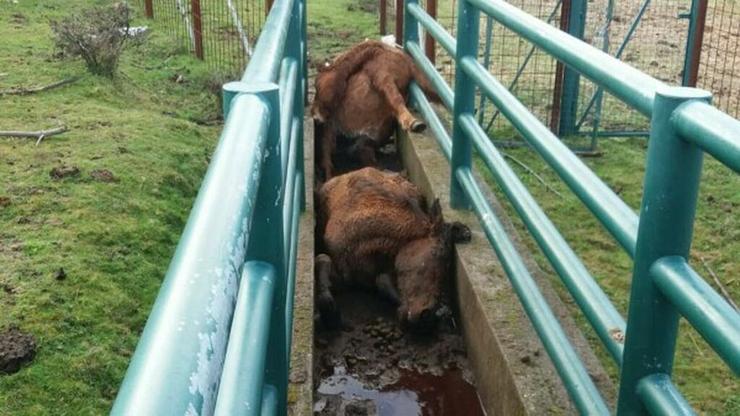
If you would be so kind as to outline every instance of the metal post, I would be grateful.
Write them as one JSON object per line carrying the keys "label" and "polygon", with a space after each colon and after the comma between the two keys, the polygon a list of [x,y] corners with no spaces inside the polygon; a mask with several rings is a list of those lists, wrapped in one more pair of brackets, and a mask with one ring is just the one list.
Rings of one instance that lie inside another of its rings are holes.
{"label": "metal post", "polygon": [[380,0],[379,5],[379,32],[381,36],[385,36],[387,33],[387,0]]}
{"label": "metal post", "polygon": [[145,14],[147,18],[153,18],[153,0],[144,0],[145,10]]}
{"label": "metal post", "polygon": [[203,51],[202,26],[202,17],[200,4],[200,0],[191,0],[191,4],[192,16],[193,20],[194,44],[195,54],[198,59],[203,60],[204,56]]}
{"label": "metal post", "polygon": [[414,4],[418,4],[420,0],[406,0],[404,5],[403,14],[402,18],[404,23],[403,30],[403,37],[397,40],[398,43],[405,46],[408,42],[412,42],[419,43],[419,25],[417,20],[409,11],[406,5]]}
{"label": "metal post", "polygon": [[[304,86],[296,89],[296,96],[294,100],[294,115],[302,124],[305,116],[305,108],[307,77],[305,42],[305,30],[306,24],[305,20],[306,14],[306,0],[298,0],[296,3],[296,17],[298,24],[295,42],[300,45],[297,49],[295,58],[299,66],[298,76],[300,77],[300,82],[299,86]],[[301,127],[298,134],[297,153],[297,172],[301,177],[305,177],[304,154],[304,131]],[[301,212],[304,212],[306,207],[305,189],[305,185],[302,180],[297,186],[301,186],[300,197],[299,203]],[[294,171],[289,174],[295,174]]]}
{"label": "metal post", "polygon": [[[576,133],[577,108],[579,92],[580,76],[578,72],[566,66],[563,72],[563,79],[560,112],[559,135],[562,137]],[[587,0],[571,0],[568,21],[567,32],[576,38],[583,39],[585,31],[585,26],[587,11]]]}
{"label": "metal post", "polygon": [[284,310],[286,304],[287,276],[285,265],[285,256],[283,240],[283,209],[284,197],[282,191],[284,176],[281,165],[280,146],[280,115],[279,86],[273,83],[265,83],[251,86],[257,91],[261,99],[268,104],[270,120],[262,167],[262,179],[260,184],[254,209],[263,215],[256,216],[251,226],[250,235],[246,256],[248,261],[256,260],[265,262],[274,266],[276,278],[272,306],[267,358],[265,369],[265,383],[276,387],[278,394],[278,408],[285,409],[287,401],[287,380],[289,356],[286,346],[286,326]]}
{"label": "metal post", "polygon": [[688,258],[702,165],[703,151],[697,146],[683,140],[675,130],[671,117],[680,105],[692,100],[710,101],[711,94],[703,90],[679,87],[662,87],[656,92],[652,117],[643,195],[637,239],[623,363],[621,373],[618,415],[642,415],[648,413],[637,392],[638,383],[646,377],[655,374],[671,375],[679,315],[655,285],[649,270],[656,261],[666,256],[679,256]]}
{"label": "metal post", "polygon": [[477,60],[479,36],[479,19],[480,11],[465,0],[460,0],[458,8],[457,43],[455,62],[455,88],[453,114],[454,114],[452,144],[451,171],[451,185],[450,196],[452,208],[468,208],[469,204],[464,190],[456,177],[457,169],[471,167],[471,158],[472,146],[470,137],[463,131],[461,124],[461,116],[467,114],[473,115],[475,104],[475,83],[462,68],[463,59],[468,58]]}
{"label": "metal post", "polygon": [[396,6],[395,11],[396,13],[395,30],[396,43],[401,44],[402,42],[404,30],[404,21],[403,23],[405,9],[404,4],[404,0],[396,0]]}
{"label": "metal post", "polygon": [[[425,48],[425,54],[432,64],[435,64],[436,60],[436,39],[427,32],[426,34],[424,46]],[[426,11],[432,18],[436,20],[437,14],[437,0],[427,0],[426,5]]]}
{"label": "metal post", "polygon": [[688,32],[683,71],[682,85],[686,86],[695,87],[697,83],[704,34],[708,0],[692,0],[692,4],[691,11],[689,15],[690,20]]}
{"label": "metal post", "polygon": [[[484,57],[484,61],[483,65],[486,70],[490,70],[490,63],[492,44],[493,27],[494,21],[491,16],[486,15],[486,19],[485,38]],[[479,109],[478,119],[478,123],[482,125],[485,116],[486,94],[480,94]],[[485,130],[487,131],[489,130],[492,124]]]}

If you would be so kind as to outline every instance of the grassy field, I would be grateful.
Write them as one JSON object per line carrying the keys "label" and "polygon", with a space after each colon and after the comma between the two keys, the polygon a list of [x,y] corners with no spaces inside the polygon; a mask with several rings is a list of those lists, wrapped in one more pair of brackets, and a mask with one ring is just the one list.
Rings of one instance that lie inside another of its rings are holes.
{"label": "grassy field", "polygon": [[[0,96],[0,130],[50,128],[64,123],[71,131],[47,139],[36,148],[32,140],[0,138],[0,221],[0,328],[14,324],[36,336],[39,346],[36,359],[13,376],[0,375],[0,415],[30,415],[45,414],[78,415],[106,413],[110,407],[171,256],[219,132],[219,127],[201,125],[218,117],[218,100],[208,89],[213,84],[203,64],[191,58],[155,26],[149,41],[125,52],[120,77],[113,81],[87,75],[79,62],[55,60],[47,22],[90,3],[83,0],[50,0],[14,3],[0,0],[0,90],[17,86],[43,85],[72,76],[82,76],[81,80],[63,88],[28,96]],[[534,169],[563,196],[556,195],[522,170],[522,178],[619,308],[625,313],[631,269],[630,260],[540,159],[526,148],[507,151]],[[700,196],[693,264],[704,277],[709,275],[700,262],[702,257],[736,299],[740,298],[740,214],[740,178],[708,157]],[[702,339],[682,322],[676,368],[677,383],[692,404],[705,414],[740,414],[740,385]],[[357,0],[310,0],[309,5],[310,60],[318,65],[353,43],[377,35],[377,22],[373,7]],[[643,140],[602,141],[603,157],[586,160],[633,208],[639,206],[645,148]],[[63,165],[79,167],[80,175],[59,180],[50,179],[49,170]],[[91,176],[93,170],[109,170],[118,180],[104,183]],[[63,267],[68,278],[56,281],[54,274]],[[184,83],[173,82],[182,74]]]}
{"label": "grassy field", "polygon": [[[190,58],[155,27],[148,41],[125,52],[119,77],[113,80],[87,75],[81,62],[55,60],[48,21],[91,4],[83,0],[49,0],[33,2],[0,2],[0,90],[20,86],[45,85],[74,75],[83,77],[72,85],[29,96],[0,96],[0,130],[36,130],[64,124],[70,131],[44,140],[38,147],[35,140],[0,138],[0,210],[0,311],[0,329],[14,323],[37,337],[38,349],[36,360],[14,375],[0,375],[0,415],[82,415],[107,413],[122,378],[185,221],[220,129],[201,122],[218,118],[219,100],[207,88],[209,80],[203,64]],[[49,174],[53,168],[65,165],[79,168],[78,175],[54,181]],[[94,179],[91,172],[106,169],[116,177],[112,183]],[[66,280],[55,280],[54,275],[62,267],[67,275]],[[173,82],[180,74],[185,82]]]}
{"label": "grassy field", "polygon": [[[570,190],[535,152],[528,148],[506,149],[506,153],[521,161],[538,174],[557,194],[520,166],[511,162],[513,168],[588,268],[620,312],[626,317],[632,269],[632,261],[615,241]],[[710,157],[706,157],[696,219],[691,262],[694,268],[716,288],[706,267],[710,268],[735,300],[740,299],[740,265],[737,260],[740,256],[740,177]],[[682,319],[674,375],[676,383],[689,402],[704,415],[740,415],[740,384],[731,371],[692,328]],[[639,210],[643,182],[646,141],[642,139],[611,139],[599,141],[603,156],[583,159],[629,206]],[[554,285],[573,310],[584,330],[609,372],[616,380],[618,371],[593,331],[580,313],[561,283],[557,280]],[[542,269],[552,270],[530,236],[526,240]],[[521,231],[524,226],[509,205],[504,204]],[[501,200],[507,200],[495,184],[491,176],[487,175],[492,187]],[[482,173],[488,170],[479,160],[477,166]],[[493,133],[508,137],[514,134],[510,131]]]}

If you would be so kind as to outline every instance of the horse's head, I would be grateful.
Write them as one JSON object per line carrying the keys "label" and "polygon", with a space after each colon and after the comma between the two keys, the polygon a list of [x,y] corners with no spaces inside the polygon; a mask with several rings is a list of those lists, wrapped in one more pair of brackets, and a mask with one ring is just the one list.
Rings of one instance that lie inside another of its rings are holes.
{"label": "horse's head", "polygon": [[467,226],[458,222],[450,223],[444,223],[439,203],[436,199],[430,211],[431,231],[429,236],[412,241],[400,250],[395,261],[395,266],[401,303],[398,312],[402,326],[411,330],[423,332],[429,331],[435,327],[437,320],[437,313],[442,288],[451,271],[453,244],[457,242],[470,241],[471,233]]}

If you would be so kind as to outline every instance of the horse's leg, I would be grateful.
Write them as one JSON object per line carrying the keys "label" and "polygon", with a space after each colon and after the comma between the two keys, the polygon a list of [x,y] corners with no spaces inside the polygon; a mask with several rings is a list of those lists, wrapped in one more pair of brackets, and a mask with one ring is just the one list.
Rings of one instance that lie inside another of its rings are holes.
{"label": "horse's leg", "polygon": [[420,132],[426,130],[426,124],[422,121],[415,118],[408,109],[403,95],[399,92],[398,88],[392,75],[381,69],[373,70],[375,68],[369,68],[368,71],[373,87],[383,96],[388,104],[391,108],[397,120],[402,128],[407,131]]}
{"label": "horse's leg", "polygon": [[374,141],[373,139],[366,136],[360,136],[354,139],[354,142],[348,150],[349,155],[359,161],[363,167],[370,166],[377,166],[378,164],[375,152]]}
{"label": "horse's leg", "polygon": [[336,147],[336,135],[337,135],[335,127],[332,122],[327,122],[322,129],[321,145],[320,164],[324,177],[324,181],[327,181],[333,177],[333,167],[332,156]]}
{"label": "horse's leg", "polygon": [[376,277],[375,284],[378,291],[381,295],[396,305],[401,305],[400,296],[396,288],[390,275],[383,273]]}
{"label": "horse's leg", "polygon": [[341,325],[341,314],[332,293],[332,260],[327,254],[319,254],[315,259],[315,275],[317,286],[317,291],[318,297],[317,302],[321,320],[326,327],[332,329],[338,329]]}

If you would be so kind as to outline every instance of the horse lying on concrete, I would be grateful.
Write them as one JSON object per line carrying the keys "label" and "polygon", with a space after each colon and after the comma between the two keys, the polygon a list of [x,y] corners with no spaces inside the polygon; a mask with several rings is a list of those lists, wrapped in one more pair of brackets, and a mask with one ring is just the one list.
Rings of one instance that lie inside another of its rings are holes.
{"label": "horse lying on concrete", "polygon": [[470,230],[460,222],[444,223],[438,199],[427,211],[424,198],[416,186],[396,173],[382,171],[369,167],[335,177],[324,184],[317,193],[317,235],[322,236],[324,254],[318,255],[315,262],[319,311],[324,325],[336,328],[342,321],[331,290],[339,286],[351,286],[377,289],[380,293],[398,306],[398,316],[403,328],[422,331],[432,329],[436,323],[440,296],[444,281],[450,275],[454,243],[470,240]]}
{"label": "horse lying on concrete", "polygon": [[320,173],[324,180],[329,180],[334,175],[332,157],[336,150],[338,135],[353,142],[348,148],[349,156],[359,160],[362,166],[376,166],[375,150],[387,143],[391,137],[397,124],[404,130],[418,132],[425,130],[426,125],[412,115],[406,105],[411,82],[415,81],[429,97],[433,101],[439,102],[439,98],[424,75],[415,65],[412,59],[401,50],[378,41],[365,41],[353,47],[319,70],[315,80],[316,92],[311,111],[316,124],[316,152]]}

